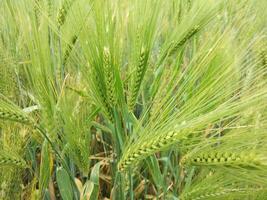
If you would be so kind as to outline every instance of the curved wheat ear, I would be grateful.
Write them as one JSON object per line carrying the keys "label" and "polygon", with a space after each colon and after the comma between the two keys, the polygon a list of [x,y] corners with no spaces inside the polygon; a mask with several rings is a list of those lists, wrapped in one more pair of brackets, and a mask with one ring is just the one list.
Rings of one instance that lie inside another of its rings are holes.
{"label": "curved wheat ear", "polygon": [[26,168],[27,166],[26,162],[23,159],[19,158],[9,155],[6,153],[4,154],[0,154],[0,166],[13,166],[22,168]]}
{"label": "curved wheat ear", "polygon": [[139,58],[139,63],[137,67],[136,71],[134,75],[133,82],[130,93],[129,103],[128,104],[131,111],[133,110],[137,99],[139,90],[145,73],[147,65],[148,57],[148,50],[147,52],[143,46],[141,49],[141,50]]}
{"label": "curved wheat ear", "polygon": [[192,195],[190,193],[185,195],[185,196],[181,198],[184,200],[198,200],[210,198],[216,198],[216,197],[228,195],[234,193],[245,193],[259,191],[263,189],[251,188],[234,188],[232,189],[222,189],[221,191],[215,192],[205,193],[200,195],[196,197],[192,197]]}
{"label": "curved wheat ear", "polygon": [[74,46],[75,45],[78,38],[77,35],[75,35],[72,37],[71,44],[68,44],[66,49],[64,53],[63,64],[65,65],[67,61]]}
{"label": "curved wheat ear", "polygon": [[266,162],[260,158],[260,156],[252,152],[243,152],[239,153],[229,152],[210,152],[212,153],[207,153],[199,154],[197,155],[192,157],[186,161],[184,162],[188,162],[192,165],[240,165],[244,166],[245,165],[249,166],[253,165],[257,166],[262,165],[266,165]]}
{"label": "curved wheat ear", "polygon": [[62,5],[58,12],[57,17],[58,28],[59,27],[61,27],[65,22],[68,11],[73,3],[75,1],[73,0],[65,0]]}
{"label": "curved wheat ear", "polygon": [[182,39],[175,43],[174,41],[172,42],[171,43],[163,54],[160,58],[156,65],[158,66],[162,64],[162,63],[165,59],[166,58],[171,55],[175,53],[179,48],[183,46],[186,42],[188,40],[192,37],[200,30],[200,26],[198,25],[197,25],[193,27]]}
{"label": "curved wheat ear", "polygon": [[25,114],[24,113],[11,110],[3,108],[0,108],[0,119],[8,120],[13,121],[19,122],[23,124],[29,124],[33,125],[33,121]]}
{"label": "curved wheat ear", "polygon": [[177,43],[170,46],[172,46],[169,50],[169,55],[170,55],[176,52],[181,46],[185,44],[185,42],[191,38],[193,36],[199,31],[199,26],[197,25],[195,26],[183,37],[184,38]]}
{"label": "curved wheat ear", "polygon": [[107,93],[108,102],[111,107],[112,107],[116,104],[115,99],[115,90],[114,85],[115,87],[115,82],[114,75],[111,63],[112,63],[110,52],[108,47],[104,47],[103,59],[104,63],[104,73],[106,85]]}
{"label": "curved wheat ear", "polygon": [[167,134],[163,136],[151,141],[147,141],[146,143],[141,143],[143,144],[138,146],[138,143],[135,148],[134,151],[128,152],[125,155],[121,160],[118,165],[118,170],[120,171],[124,171],[125,169],[126,168],[142,159],[147,156],[151,155],[156,152],[161,150],[177,142],[176,136],[179,133],[172,131]]}

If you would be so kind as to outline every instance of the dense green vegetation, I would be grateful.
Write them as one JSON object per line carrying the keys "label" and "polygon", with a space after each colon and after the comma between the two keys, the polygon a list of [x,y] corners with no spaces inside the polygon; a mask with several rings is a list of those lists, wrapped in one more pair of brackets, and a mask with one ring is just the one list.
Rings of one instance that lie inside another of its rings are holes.
{"label": "dense green vegetation", "polygon": [[1,0],[0,5],[0,199],[7,200],[23,199],[28,200],[42,199],[49,200],[88,200],[101,199],[119,200],[128,199],[199,200],[203,199],[218,200],[263,200],[267,199],[267,37],[267,0],[108,0]]}

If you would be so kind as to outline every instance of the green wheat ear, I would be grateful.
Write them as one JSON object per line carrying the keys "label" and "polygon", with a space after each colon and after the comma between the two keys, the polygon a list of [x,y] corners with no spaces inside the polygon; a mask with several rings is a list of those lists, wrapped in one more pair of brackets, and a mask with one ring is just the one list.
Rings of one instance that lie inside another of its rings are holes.
{"label": "green wheat ear", "polygon": [[95,69],[92,73],[93,74],[94,82],[95,85],[98,93],[99,94],[99,98],[102,104],[103,104],[104,110],[107,116],[110,121],[113,121],[113,112],[111,107],[110,106],[108,99],[106,95],[106,93],[105,89],[107,89],[103,85],[103,80],[101,79],[100,78],[98,74],[99,72],[98,73]]}
{"label": "green wheat ear", "polygon": [[2,108],[0,108],[0,119],[8,120],[18,122],[25,124],[31,124],[31,120],[26,116],[24,114],[16,112]]}
{"label": "green wheat ear", "polygon": [[159,137],[141,144],[136,144],[137,148],[135,148],[133,152],[126,152],[124,156],[121,160],[118,165],[118,170],[120,171],[124,171],[125,169],[141,160],[147,156],[152,154],[165,148],[169,146],[174,143],[177,143],[177,141],[176,137],[178,133],[179,132],[170,131],[169,133],[161,137]]}
{"label": "green wheat ear", "polygon": [[68,60],[69,57],[71,52],[72,52],[72,50],[74,47],[76,43],[78,38],[77,35],[74,35],[71,40],[71,43],[67,45],[65,52],[64,53],[63,62],[64,66]]}
{"label": "green wheat ear", "polygon": [[198,25],[196,25],[183,36],[181,40],[174,42],[176,41],[172,41],[166,50],[165,50],[157,63],[157,66],[161,65],[165,59],[169,56],[173,55],[179,49],[190,39],[198,32],[200,31],[201,27]]}
{"label": "green wheat ear", "polygon": [[141,85],[143,79],[146,71],[148,59],[148,51],[144,48],[146,47],[142,47],[141,50],[139,58],[138,66],[137,67],[133,78],[133,82],[131,87],[130,90],[130,95],[128,103],[129,107],[130,110],[133,111],[138,95]]}
{"label": "green wheat ear", "polygon": [[62,5],[59,10],[57,14],[57,19],[58,27],[60,27],[65,23],[66,17],[71,6],[74,2],[74,0],[65,0],[62,4]]}
{"label": "green wheat ear", "polygon": [[108,47],[104,47],[103,59],[104,63],[104,73],[106,85],[107,93],[108,102],[111,107],[112,107],[116,104],[115,99],[115,83],[114,74],[112,66],[112,61],[110,51]]}
{"label": "green wheat ear", "polygon": [[170,54],[168,55],[171,55],[176,52],[179,48],[185,44],[187,40],[188,40],[192,37],[200,30],[200,26],[197,25],[193,27],[183,38],[183,39],[176,43],[173,43],[170,48],[168,53]]}
{"label": "green wheat ear", "polygon": [[255,191],[253,192],[258,192],[263,190],[264,189],[250,188],[239,188],[225,189],[221,188],[223,189],[212,192],[203,191],[203,193],[199,195],[196,196],[196,195],[190,193],[186,194],[181,198],[184,200],[203,200],[212,198],[215,199],[219,197],[228,196],[226,195],[236,194],[240,195],[249,194],[249,193]]}
{"label": "green wheat ear", "polygon": [[34,126],[34,120],[30,117],[20,108],[6,98],[1,95],[0,96],[0,119],[12,121],[17,122],[28,125]]}
{"label": "green wheat ear", "polygon": [[34,3],[34,11],[36,19],[37,25],[41,24],[40,23],[40,15],[41,17],[40,8],[40,0],[35,0]]}
{"label": "green wheat ear", "polygon": [[267,164],[264,160],[265,160],[262,156],[252,152],[229,152],[211,151],[213,152],[204,153],[200,153],[191,157],[191,158],[185,160],[184,162],[192,165],[201,166],[205,166],[218,165],[216,166],[225,165],[232,165],[239,166],[237,165],[248,166],[266,166]]}
{"label": "green wheat ear", "polygon": [[12,166],[22,168],[27,168],[27,164],[26,163],[23,159],[16,156],[11,155],[6,152],[1,152],[0,155],[0,166]]}

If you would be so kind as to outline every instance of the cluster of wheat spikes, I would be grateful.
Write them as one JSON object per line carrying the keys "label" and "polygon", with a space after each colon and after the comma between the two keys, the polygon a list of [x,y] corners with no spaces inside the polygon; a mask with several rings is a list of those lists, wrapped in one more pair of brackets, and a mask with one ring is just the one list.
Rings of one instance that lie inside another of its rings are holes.
{"label": "cluster of wheat spikes", "polygon": [[167,200],[212,200],[224,199],[267,200],[267,27],[266,0],[194,0],[135,0],[131,1],[125,0],[5,0],[0,2],[0,200],[26,199],[67,200],[94,200],[99,199],[132,200],[136,199]]}

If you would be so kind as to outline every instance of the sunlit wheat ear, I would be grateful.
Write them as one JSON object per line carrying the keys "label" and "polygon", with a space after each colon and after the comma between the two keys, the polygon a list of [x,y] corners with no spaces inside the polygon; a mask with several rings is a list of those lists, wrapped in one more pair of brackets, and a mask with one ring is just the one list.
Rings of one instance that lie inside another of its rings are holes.
{"label": "sunlit wheat ear", "polygon": [[132,84],[130,88],[130,96],[128,102],[129,108],[132,112],[134,109],[134,108],[138,95],[141,85],[142,81],[146,71],[148,58],[148,51],[144,48],[146,47],[142,47],[140,53],[138,65],[134,74],[133,80]]}
{"label": "sunlit wheat ear", "polygon": [[253,166],[257,167],[263,166],[267,166],[266,160],[265,159],[263,155],[257,155],[256,153],[244,151],[245,152],[225,152],[213,151],[209,153],[204,153],[193,156],[186,161],[185,162],[192,165],[201,166],[210,166],[235,165],[235,166],[242,165],[243,167],[248,166]]}
{"label": "sunlit wheat ear", "polygon": [[6,153],[1,152],[0,155],[0,166],[12,166],[22,168],[26,168],[27,166],[26,162],[22,159],[12,155],[9,155],[9,154],[5,152]]}
{"label": "sunlit wheat ear", "polygon": [[106,85],[107,93],[108,102],[111,107],[112,107],[116,104],[115,97],[115,82],[113,70],[112,65],[112,63],[110,51],[108,47],[104,47],[103,57],[104,65],[104,72]]}
{"label": "sunlit wheat ear", "polygon": [[75,35],[72,37],[71,44],[68,44],[64,53],[63,62],[64,66],[68,60],[69,57],[71,52],[72,52],[72,50],[74,47],[76,43],[78,38],[77,35]]}

